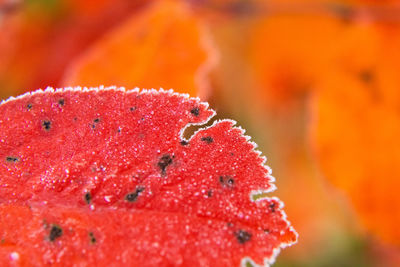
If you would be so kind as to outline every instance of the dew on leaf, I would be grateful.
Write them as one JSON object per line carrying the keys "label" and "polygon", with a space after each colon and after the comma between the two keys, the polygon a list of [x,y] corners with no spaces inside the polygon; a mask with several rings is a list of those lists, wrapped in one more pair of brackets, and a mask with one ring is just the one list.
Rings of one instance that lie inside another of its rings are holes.
{"label": "dew on leaf", "polygon": [[[265,259],[274,260],[277,250],[294,242],[297,238],[296,233],[280,212],[272,213],[269,204],[274,203],[280,208],[279,201],[263,195],[255,201],[249,197],[254,192],[265,192],[274,187],[268,177],[269,169],[262,165],[262,159],[232,120],[219,120],[209,127],[200,128],[189,140],[201,140],[190,143],[180,135],[190,123],[205,124],[215,113],[197,99],[161,90],[140,91],[111,88],[99,88],[82,91],[78,89],[50,90],[30,94],[0,103],[0,120],[7,115],[12,117],[0,124],[0,132],[4,141],[0,143],[3,159],[0,163],[2,183],[11,185],[0,190],[0,199],[7,200],[0,203],[0,218],[6,216],[21,223],[2,226],[3,234],[28,231],[27,235],[16,236],[17,247],[28,254],[22,255],[30,263],[31,257],[38,261],[34,264],[46,265],[49,259],[64,263],[69,262],[71,254],[76,251],[99,250],[83,259],[86,265],[95,265],[101,254],[105,263],[132,265],[160,265],[167,263],[166,258],[173,260],[177,259],[199,265],[203,262],[214,263],[215,259],[206,255],[218,255],[218,260],[230,266],[239,266],[244,258],[250,258],[260,265]],[[44,252],[32,244],[28,237],[45,230],[45,241],[62,241]],[[44,130],[53,128],[52,122],[60,126],[60,130],[44,138],[41,131],[26,131],[26,121],[40,121]],[[15,104],[21,107],[32,101],[41,112],[22,114],[13,113]],[[126,116],[135,101],[144,109],[143,114]],[[65,103],[75,103],[63,112],[53,106],[62,97]],[[233,251],[226,258],[226,251],[221,244],[233,244]],[[100,122],[103,130],[91,135],[91,123],[96,127]],[[11,163],[21,161],[22,155],[35,155],[25,156],[18,168],[10,168]],[[192,258],[194,249],[201,252],[201,258]],[[249,242],[253,243],[245,251],[237,249]],[[20,181],[29,172],[29,184]],[[63,226],[43,222],[43,218],[56,222]],[[229,156],[234,146],[235,157]],[[112,247],[124,247],[123,251],[116,250]],[[271,229],[267,236],[263,229]],[[145,121],[140,121],[140,115],[144,116]],[[101,230],[101,237],[94,234]],[[44,113],[48,123],[43,122]],[[23,227],[29,224],[29,231]],[[15,145],[19,146],[17,155]]]}

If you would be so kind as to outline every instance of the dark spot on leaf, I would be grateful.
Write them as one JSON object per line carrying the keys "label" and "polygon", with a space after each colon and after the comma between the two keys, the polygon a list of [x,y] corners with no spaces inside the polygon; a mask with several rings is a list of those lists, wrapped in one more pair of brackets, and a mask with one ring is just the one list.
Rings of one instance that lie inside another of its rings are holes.
{"label": "dark spot on leaf", "polygon": [[201,141],[203,141],[209,144],[213,142],[214,141],[212,137],[210,136],[206,136],[208,137],[203,137],[202,136]]}
{"label": "dark spot on leaf", "polygon": [[75,118],[72,120],[77,121],[77,117],[73,117]]}
{"label": "dark spot on leaf", "polygon": [[31,103],[28,103],[26,107],[27,107],[28,110],[31,110],[33,106]]}
{"label": "dark spot on leaf", "polygon": [[14,162],[14,163],[19,161],[19,158],[18,157],[8,156],[7,158],[6,156],[6,161],[9,162]]}
{"label": "dark spot on leaf", "polygon": [[143,192],[145,188],[141,186],[137,187],[135,191],[126,195],[125,199],[130,202],[132,202],[136,201],[141,192]]}
{"label": "dark spot on leaf", "polygon": [[169,154],[164,154],[166,155],[163,155],[160,159],[158,163],[158,167],[160,168],[162,174],[165,174],[166,168],[171,164],[172,164],[173,159],[172,158]]}
{"label": "dark spot on leaf", "polygon": [[62,98],[61,97],[58,101],[59,106],[64,106],[65,102],[66,101]]}
{"label": "dark spot on leaf", "polygon": [[275,212],[276,207],[276,203],[274,202],[272,202],[269,206],[269,208],[271,212]]}
{"label": "dark spot on leaf", "polygon": [[95,244],[97,241],[93,233],[94,232],[89,232],[89,239],[91,244]]}
{"label": "dark spot on leaf", "polygon": [[262,230],[267,234],[271,233],[270,232],[270,231],[271,230],[267,229]]}
{"label": "dark spot on leaf", "polygon": [[189,144],[189,142],[185,140],[183,140],[179,143],[183,146],[185,146]]}
{"label": "dark spot on leaf", "polygon": [[50,241],[53,241],[58,238],[62,236],[63,232],[62,228],[56,225],[53,225],[50,231],[49,238]]}
{"label": "dark spot on leaf", "polygon": [[228,222],[227,225],[229,227],[233,227],[233,223],[232,222]]}
{"label": "dark spot on leaf", "polygon": [[250,240],[252,236],[252,234],[248,232],[243,230],[240,230],[234,233],[237,239],[240,244],[243,244],[249,241],[250,241]]}
{"label": "dark spot on leaf", "polygon": [[198,107],[196,107],[190,110],[190,111],[193,115],[197,117],[198,115],[199,117],[200,111]]}
{"label": "dark spot on leaf", "polygon": [[207,195],[208,197],[212,197],[213,193],[213,191],[212,190],[208,190]]}
{"label": "dark spot on leaf", "polygon": [[42,126],[44,130],[49,131],[51,128],[51,121],[47,120],[45,120],[42,122]]}
{"label": "dark spot on leaf", "polygon": [[132,107],[131,106],[130,111],[132,111],[132,112],[136,110],[136,109],[135,105],[134,107]]}
{"label": "dark spot on leaf", "polygon": [[233,187],[234,185],[234,179],[230,176],[220,176],[219,179],[220,184],[225,187]]}
{"label": "dark spot on leaf", "polygon": [[88,204],[90,204],[92,199],[92,197],[90,193],[91,192],[87,192],[84,196],[85,202]]}
{"label": "dark spot on leaf", "polygon": [[96,125],[101,121],[99,120],[101,119],[97,118],[93,120],[93,124],[91,124],[91,126],[94,130],[96,127]]}

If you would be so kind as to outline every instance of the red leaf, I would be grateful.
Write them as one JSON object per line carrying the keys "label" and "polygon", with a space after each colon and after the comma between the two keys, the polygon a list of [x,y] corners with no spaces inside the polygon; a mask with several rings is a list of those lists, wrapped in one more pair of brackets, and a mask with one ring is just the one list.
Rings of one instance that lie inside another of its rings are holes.
{"label": "red leaf", "polygon": [[254,150],[255,146],[231,120],[216,121],[211,127],[199,130],[188,140],[182,139],[184,129],[189,125],[206,123],[215,113],[207,105],[196,99],[166,91],[128,91],[113,88],[85,89],[68,89],[39,91],[3,102],[0,106],[0,236],[2,240],[0,251],[2,265],[7,265],[12,260],[19,260],[27,264],[81,263],[107,266],[112,263],[135,265],[198,265],[228,266],[245,264],[249,257],[260,264],[272,262],[280,247],[295,243],[296,233],[285,219],[281,201],[275,198],[260,198],[254,201],[254,195],[274,189],[269,169],[263,165],[265,160]]}

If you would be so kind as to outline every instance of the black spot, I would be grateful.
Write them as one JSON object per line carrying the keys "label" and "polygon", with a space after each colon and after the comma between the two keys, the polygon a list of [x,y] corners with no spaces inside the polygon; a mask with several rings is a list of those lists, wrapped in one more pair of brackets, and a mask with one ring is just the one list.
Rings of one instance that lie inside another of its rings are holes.
{"label": "black spot", "polygon": [[121,127],[118,127],[117,132],[120,133],[121,131]]}
{"label": "black spot", "polygon": [[18,157],[8,156],[7,158],[6,156],[6,161],[9,162],[14,162],[14,163],[19,161],[19,158]]}
{"label": "black spot", "polygon": [[51,128],[51,121],[47,120],[45,120],[42,122],[42,126],[44,130],[49,131]]}
{"label": "black spot", "polygon": [[164,154],[166,155],[163,155],[160,159],[158,163],[158,165],[161,170],[162,174],[165,174],[166,168],[171,164],[172,164],[173,159],[172,158],[169,154]]}
{"label": "black spot", "polygon": [[64,106],[65,104],[65,100],[62,98],[61,97],[58,101],[59,106]]}
{"label": "black spot", "polygon": [[91,244],[95,244],[97,241],[93,233],[94,232],[89,232],[89,236],[90,242]]}
{"label": "black spot", "polygon": [[231,222],[227,222],[227,226],[229,227],[233,227],[233,223]]}
{"label": "black spot", "polygon": [[267,234],[271,233],[270,232],[270,231],[271,230],[267,229],[262,230]]}
{"label": "black spot", "polygon": [[94,130],[96,127],[96,125],[101,121],[99,120],[101,119],[97,118],[93,120],[93,124],[91,124],[91,126]]}
{"label": "black spot", "polygon": [[200,113],[200,109],[197,107],[194,108],[189,111],[193,114],[193,115],[197,117],[197,115],[198,117]]}
{"label": "black spot", "polygon": [[212,197],[213,193],[213,191],[212,190],[208,190],[207,195],[208,197]]}
{"label": "black spot", "polygon": [[31,110],[33,106],[31,103],[28,103],[26,107],[28,110]]}
{"label": "black spot", "polygon": [[135,105],[134,107],[132,107],[131,106],[130,111],[132,111],[132,112],[136,110],[136,109]]}
{"label": "black spot", "polygon": [[252,236],[252,234],[248,232],[243,230],[240,230],[234,233],[237,239],[240,244],[243,244],[249,241],[250,241],[250,240]]}
{"label": "black spot", "polygon": [[189,144],[189,142],[185,140],[183,140],[179,143],[183,146],[185,146]]}
{"label": "black spot", "polygon": [[85,202],[88,204],[90,204],[92,199],[92,194],[91,196],[90,192],[87,192],[84,196]]}
{"label": "black spot", "polygon": [[53,241],[58,238],[62,236],[63,232],[62,228],[56,225],[53,225],[50,231],[49,238],[50,241]]}
{"label": "black spot", "polygon": [[74,117],[73,120],[76,121],[77,121],[77,117]]}
{"label": "black spot", "polygon": [[232,177],[228,176],[220,176],[219,179],[220,184],[225,187],[233,187],[234,185],[234,179]]}
{"label": "black spot", "polygon": [[206,136],[208,137],[203,137],[202,136],[201,141],[203,141],[209,144],[213,142],[214,141],[212,137],[210,136]]}
{"label": "black spot", "polygon": [[269,208],[271,212],[275,212],[276,208],[276,204],[277,203],[274,202],[270,203]]}
{"label": "black spot", "polygon": [[141,186],[140,186],[138,187],[137,187],[135,191],[126,195],[125,198],[127,201],[131,202],[135,202],[140,194],[140,193],[144,191],[145,188]]}

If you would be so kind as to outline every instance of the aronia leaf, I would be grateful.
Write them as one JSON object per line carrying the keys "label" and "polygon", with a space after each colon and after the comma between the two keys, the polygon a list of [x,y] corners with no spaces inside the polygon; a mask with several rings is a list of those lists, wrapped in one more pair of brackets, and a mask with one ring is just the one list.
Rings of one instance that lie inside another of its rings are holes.
{"label": "aronia leaf", "polygon": [[207,104],[189,96],[161,90],[127,91],[122,88],[71,88],[54,90],[50,88],[7,100],[0,105],[0,219],[0,265],[9,265],[12,261],[28,265],[39,264],[77,264],[103,266],[114,264],[126,264],[132,266],[196,266],[237,266],[251,263],[268,266],[281,248],[293,244],[297,238],[297,234],[287,221],[280,201],[276,198],[256,197],[257,194],[273,191],[274,187],[270,169],[263,165],[266,159],[261,157],[242,129],[234,127],[235,122],[230,120],[215,121],[210,127],[198,130],[189,140],[183,139],[183,132],[190,125],[206,123],[214,114]]}

